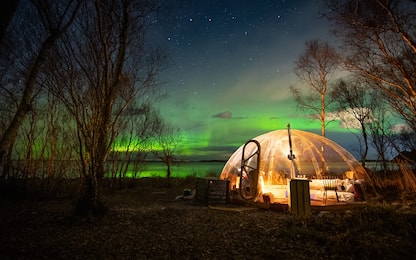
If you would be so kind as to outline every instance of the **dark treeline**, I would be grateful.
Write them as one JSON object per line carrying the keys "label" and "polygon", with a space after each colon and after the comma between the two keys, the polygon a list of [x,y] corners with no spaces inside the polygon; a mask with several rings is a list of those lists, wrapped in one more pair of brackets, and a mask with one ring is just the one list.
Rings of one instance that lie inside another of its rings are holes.
{"label": "dark treeline", "polygon": [[[121,177],[127,170],[127,164],[138,170],[147,153],[167,126],[153,104],[158,97],[157,76],[166,64],[166,55],[155,46],[148,46],[145,39],[149,16],[161,10],[160,2],[151,0],[107,1],[87,1],[79,0],[49,1],[25,0],[20,2],[15,13],[12,9],[10,14],[13,18],[3,23],[7,29],[1,39],[0,75],[1,93],[1,136],[0,145],[1,183],[19,183],[25,188],[29,179],[43,179],[49,184],[44,191],[50,194],[57,187],[56,183],[69,174],[79,172],[81,183],[76,211],[84,215],[105,213],[106,209],[102,201],[101,190],[103,177],[109,170]],[[105,169],[108,157],[121,163],[113,163],[115,169]],[[68,165],[66,161],[77,161],[76,169]],[[18,165],[11,162],[20,161]]]}

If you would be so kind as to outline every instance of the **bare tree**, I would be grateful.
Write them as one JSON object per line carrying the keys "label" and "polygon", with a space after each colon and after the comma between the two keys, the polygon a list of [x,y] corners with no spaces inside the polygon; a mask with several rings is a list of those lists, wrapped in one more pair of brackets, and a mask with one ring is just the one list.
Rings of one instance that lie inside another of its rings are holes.
{"label": "bare tree", "polygon": [[165,164],[166,168],[166,185],[168,186],[170,185],[171,171],[171,167],[174,163],[179,161],[177,157],[181,151],[181,147],[182,137],[179,129],[174,127],[166,122],[161,121],[158,130],[155,134],[154,140],[152,143],[152,152],[155,157],[159,159]]}
{"label": "bare tree", "polygon": [[309,90],[305,96],[299,88],[291,87],[291,91],[295,98],[300,108],[312,112],[312,114],[317,116],[321,123],[321,133],[324,138],[325,136],[325,112],[327,105],[326,97],[328,88],[328,82],[336,71],[340,63],[340,58],[336,51],[326,42],[318,40],[312,40],[307,42],[306,43],[306,49],[298,58],[295,65],[295,72],[298,78],[306,84]]}
{"label": "bare tree", "polygon": [[373,119],[369,125],[370,134],[373,146],[377,152],[378,157],[378,161],[381,161],[383,170],[386,173],[388,169],[388,165],[387,163],[391,154],[388,153],[393,149],[397,149],[398,152],[401,149],[392,141],[395,134],[391,132],[392,126],[390,120],[391,116],[389,116],[389,112],[382,106],[377,106],[373,108],[373,112],[376,117],[374,121]]}
{"label": "bare tree", "polygon": [[77,19],[74,23],[74,29],[69,31],[65,34],[50,60],[50,68],[61,68],[57,70],[49,69],[50,75],[45,75],[45,84],[51,87],[55,94],[63,103],[76,122],[77,136],[79,145],[78,151],[81,168],[81,176],[84,183],[82,193],[76,209],[78,213],[84,215],[105,213],[106,209],[101,196],[101,182],[106,173],[105,163],[115,140],[120,132],[121,117],[133,102],[146,101],[146,97],[152,95],[152,90],[156,82],[155,78],[162,68],[164,56],[157,52],[144,48],[144,39],[147,17],[158,8],[157,2],[152,0],[146,1],[131,0],[121,1],[97,1],[84,3]]}
{"label": "bare tree", "polygon": [[[18,61],[12,64],[16,66],[13,71],[8,71],[13,75],[22,77],[14,82],[23,81],[22,85],[23,89],[15,111],[11,120],[7,127],[2,134],[0,141],[0,163],[2,162],[5,155],[11,148],[19,129],[23,122],[27,113],[32,109],[33,103],[38,93],[35,88],[38,81],[38,77],[51,50],[63,34],[71,25],[75,18],[81,4],[82,0],[54,1],[32,0],[26,12],[22,11],[22,15],[27,15],[23,21],[31,21],[24,25],[28,28],[19,27],[12,31],[17,34],[14,38],[24,42],[15,42],[16,50],[12,49]],[[8,81],[1,86],[5,89],[13,85]],[[19,46],[27,48],[23,50],[17,48]],[[8,47],[12,48],[12,45],[8,41]],[[18,29],[27,34],[22,35]],[[20,23],[19,19],[16,23]]]}
{"label": "bare tree", "polygon": [[120,189],[122,187],[128,171],[132,174],[128,176],[134,179],[138,177],[140,173],[146,166],[145,160],[147,157],[151,139],[158,130],[159,132],[160,122],[160,114],[155,110],[151,104],[145,103],[138,107],[133,105],[122,114],[120,125],[120,133],[115,141],[110,155],[112,163],[111,164],[111,173],[114,181],[118,181]]}
{"label": "bare tree", "polygon": [[[330,96],[333,101],[336,112],[339,118],[346,123],[346,127],[360,129],[361,138],[357,139],[362,140],[363,146],[360,150],[362,166],[365,166],[367,156],[369,149],[369,124],[374,120],[373,113],[374,108],[381,104],[380,99],[381,98],[373,88],[359,80],[358,78],[344,80],[340,80],[330,91]],[[345,122],[349,115],[355,122]]]}
{"label": "bare tree", "polygon": [[62,186],[58,185],[65,182],[65,178],[73,178],[77,172],[74,161],[77,159],[75,151],[73,148],[76,144],[76,139],[73,138],[74,132],[74,122],[64,107],[55,96],[47,92],[38,100],[36,112],[38,112],[38,116],[36,124],[39,137],[36,141],[36,155],[35,159],[39,162],[38,178],[42,180],[41,185],[41,191],[46,197],[54,196],[62,191]]}
{"label": "bare tree", "polygon": [[335,34],[341,39],[347,56],[347,69],[359,74],[368,80],[373,82],[384,95],[391,106],[407,123],[415,132],[416,128],[416,11],[416,2],[407,0],[369,0],[365,1],[353,0],[327,0],[328,11],[326,15],[332,24]]}

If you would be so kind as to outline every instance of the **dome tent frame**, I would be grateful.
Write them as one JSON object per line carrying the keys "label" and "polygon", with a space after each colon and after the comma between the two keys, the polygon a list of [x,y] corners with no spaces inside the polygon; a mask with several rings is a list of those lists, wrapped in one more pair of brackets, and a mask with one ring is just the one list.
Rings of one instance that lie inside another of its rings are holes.
{"label": "dome tent frame", "polygon": [[[237,149],[230,157],[223,169],[220,178],[230,180],[230,194],[245,200],[261,201],[266,193],[272,197],[272,202],[287,202],[289,179],[306,179],[310,181],[311,200],[323,200],[325,179],[336,179],[337,187],[333,195],[325,193],[329,198],[336,196],[337,201],[339,195],[342,201],[354,201],[354,189],[355,183],[365,181],[367,174],[359,162],[346,150],[336,143],[324,137],[309,132],[298,130],[275,130],[256,137],[248,141]],[[247,174],[251,169],[251,173]]]}

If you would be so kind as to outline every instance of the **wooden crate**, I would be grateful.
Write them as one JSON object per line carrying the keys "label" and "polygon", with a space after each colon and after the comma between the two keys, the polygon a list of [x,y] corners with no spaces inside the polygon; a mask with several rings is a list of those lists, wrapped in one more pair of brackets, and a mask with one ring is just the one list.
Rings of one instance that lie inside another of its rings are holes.
{"label": "wooden crate", "polygon": [[311,213],[310,198],[309,181],[307,180],[296,180],[296,179],[290,181],[289,204],[289,208],[291,213],[297,216],[305,216]]}
{"label": "wooden crate", "polygon": [[198,201],[207,205],[214,204],[223,204],[228,203],[229,197],[229,180],[224,180],[213,178],[196,178],[196,192],[195,199]]}

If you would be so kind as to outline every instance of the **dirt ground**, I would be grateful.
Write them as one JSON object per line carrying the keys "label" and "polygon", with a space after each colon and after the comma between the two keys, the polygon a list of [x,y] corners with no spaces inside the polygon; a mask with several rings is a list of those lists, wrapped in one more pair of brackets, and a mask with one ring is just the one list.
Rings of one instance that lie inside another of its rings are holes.
{"label": "dirt ground", "polygon": [[210,207],[189,199],[180,198],[186,188],[195,189],[194,180],[175,180],[171,187],[165,187],[160,180],[143,179],[136,186],[106,193],[106,201],[111,210],[105,218],[79,218],[72,214],[74,202],[72,198],[44,201],[1,198],[0,254],[2,259],[325,259],[329,258],[338,259],[414,259],[416,236],[416,210],[412,202],[378,203],[354,209],[334,212],[322,209],[313,211],[311,215],[305,218],[296,217],[287,212],[278,212],[265,208],[258,208],[251,205],[217,205],[221,207]]}

